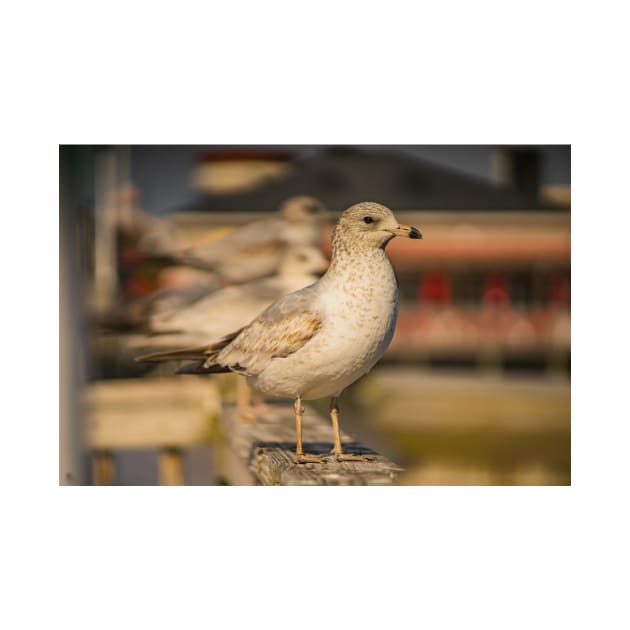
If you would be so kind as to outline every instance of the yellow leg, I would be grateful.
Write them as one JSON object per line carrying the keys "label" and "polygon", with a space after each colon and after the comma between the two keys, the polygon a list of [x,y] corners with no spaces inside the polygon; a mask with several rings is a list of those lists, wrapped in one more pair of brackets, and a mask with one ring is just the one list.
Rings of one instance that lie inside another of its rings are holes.
{"label": "yellow leg", "polygon": [[233,375],[237,378],[236,396],[238,416],[242,422],[249,424],[254,422],[258,417],[263,416],[272,412],[273,408],[266,404],[262,398],[255,401],[253,393],[251,389],[244,378],[240,376]]}
{"label": "yellow leg", "polygon": [[353,455],[344,453],[342,448],[340,434],[338,417],[339,413],[338,397],[334,396],[331,400],[330,409],[330,413],[333,429],[333,439],[334,441],[332,453],[334,457],[337,461],[370,461],[374,457],[361,455]]}
{"label": "yellow leg", "polygon": [[241,420],[247,423],[253,422],[255,418],[251,403],[251,391],[245,379],[240,376],[236,376],[237,381],[236,384],[236,396],[238,415]]}
{"label": "yellow leg", "polygon": [[302,416],[304,412],[301,402],[301,398],[298,396],[295,401],[294,405],[296,420],[296,452],[294,458],[295,463],[323,463],[324,459],[319,456],[309,455],[305,455],[303,451],[302,438]]}

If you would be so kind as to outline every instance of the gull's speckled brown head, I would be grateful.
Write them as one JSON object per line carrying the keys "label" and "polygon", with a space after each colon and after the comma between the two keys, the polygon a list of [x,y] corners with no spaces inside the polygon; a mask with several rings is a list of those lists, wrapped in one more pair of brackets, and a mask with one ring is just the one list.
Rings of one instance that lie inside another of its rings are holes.
{"label": "gull's speckled brown head", "polygon": [[338,222],[333,235],[333,247],[339,247],[342,241],[353,242],[358,246],[363,245],[371,246],[376,248],[383,247],[392,239],[397,236],[402,236],[414,239],[422,238],[421,234],[415,227],[407,226],[400,224],[390,209],[380,204],[373,202],[362,202],[352,206],[343,212]]}

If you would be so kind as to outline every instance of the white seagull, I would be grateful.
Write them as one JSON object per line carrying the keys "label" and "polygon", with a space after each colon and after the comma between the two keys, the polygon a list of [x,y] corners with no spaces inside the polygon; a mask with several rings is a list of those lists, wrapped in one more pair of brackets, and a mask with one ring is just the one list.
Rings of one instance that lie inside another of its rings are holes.
{"label": "white seagull", "polygon": [[344,453],[340,439],[338,398],[344,389],[368,372],[382,356],[391,341],[396,324],[398,300],[396,278],[384,248],[396,235],[420,240],[422,234],[414,227],[401,225],[388,207],[372,202],[361,202],[345,210],[336,224],[332,240],[332,258],[327,272],[314,284],[276,300],[247,326],[208,346],[142,356],[136,360],[152,362],[190,360],[195,362],[182,367],[178,372],[199,374],[231,371],[245,376],[249,385],[267,396],[293,399],[296,418],[296,463],[323,462],[324,458],[304,453],[302,442],[302,401],[331,396],[330,413],[333,430],[333,456],[337,461],[366,460],[370,457]]}
{"label": "white seagull", "polygon": [[288,247],[299,245],[319,246],[322,239],[322,225],[328,215],[321,202],[310,196],[296,196],[288,199],[280,206],[278,216],[256,220],[232,231],[217,241],[204,246],[190,248],[172,257],[181,264],[211,271],[218,275],[224,283],[232,284],[245,282],[269,275],[277,271],[283,255]]}

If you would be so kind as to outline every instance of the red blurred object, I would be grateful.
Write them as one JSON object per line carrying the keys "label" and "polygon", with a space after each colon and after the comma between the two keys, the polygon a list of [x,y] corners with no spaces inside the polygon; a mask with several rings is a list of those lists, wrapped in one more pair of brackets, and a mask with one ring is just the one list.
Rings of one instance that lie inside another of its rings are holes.
{"label": "red blurred object", "polygon": [[137,278],[133,278],[126,283],[124,287],[124,291],[127,296],[137,297],[146,295],[154,291],[155,287],[149,282],[141,278],[135,277]]}
{"label": "red blurred object", "polygon": [[418,298],[422,303],[441,304],[450,304],[451,300],[451,288],[450,279],[444,273],[438,272],[431,272],[423,275],[418,291]]}
{"label": "red blurred object", "polygon": [[230,149],[220,150],[220,149],[205,153],[200,156],[200,162],[243,161],[248,161],[257,160],[286,162],[294,158],[293,152],[284,150],[262,149]]}
{"label": "red blurred object", "polygon": [[567,278],[560,276],[552,277],[549,290],[549,305],[557,307],[568,307],[570,302],[570,286]]}
{"label": "red blurred object", "polygon": [[119,255],[119,265],[132,265],[136,264],[142,260],[143,258],[140,251],[137,247],[128,245],[121,248]]}
{"label": "red blurred object", "polygon": [[504,276],[498,274],[494,274],[487,277],[484,287],[482,301],[484,305],[493,305],[498,306],[509,305],[511,300],[508,282]]}

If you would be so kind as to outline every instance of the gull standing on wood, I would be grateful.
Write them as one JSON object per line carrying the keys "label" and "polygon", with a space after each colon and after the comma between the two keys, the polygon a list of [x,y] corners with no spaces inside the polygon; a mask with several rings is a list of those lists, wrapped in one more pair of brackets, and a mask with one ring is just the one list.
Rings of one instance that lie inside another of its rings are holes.
{"label": "gull standing on wood", "polygon": [[396,236],[418,239],[423,238],[416,228],[399,224],[391,210],[377,203],[363,202],[346,209],[338,221],[332,237],[332,258],[327,272],[316,283],[277,300],[248,325],[212,345],[139,357],[141,361],[157,362],[173,360],[194,360],[177,372],[198,374],[231,371],[244,375],[251,386],[266,395],[293,399],[296,418],[296,463],[323,462],[323,458],[304,453],[302,442],[302,401],[331,396],[330,412],[334,440],[332,454],[337,461],[366,460],[370,457],[344,453],[340,439],[338,398],[343,390],[369,371],[383,355],[393,336],[397,317],[397,283],[384,247]]}

